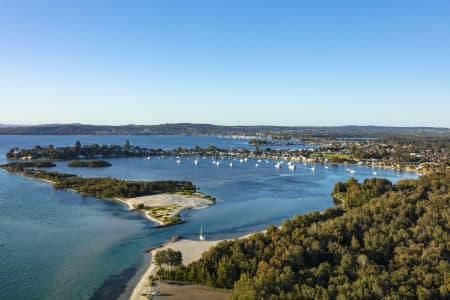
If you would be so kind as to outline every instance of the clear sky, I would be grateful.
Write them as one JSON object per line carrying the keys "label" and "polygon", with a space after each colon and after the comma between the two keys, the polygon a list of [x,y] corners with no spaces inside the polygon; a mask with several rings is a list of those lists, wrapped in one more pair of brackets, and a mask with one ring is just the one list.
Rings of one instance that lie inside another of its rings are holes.
{"label": "clear sky", "polygon": [[233,1],[229,0],[93,1],[41,1],[2,0],[0,4],[0,123],[28,124],[77,122],[95,124],[150,124],[184,122],[224,124],[309,125],[339,125],[450,126],[450,1],[379,0],[375,1]]}

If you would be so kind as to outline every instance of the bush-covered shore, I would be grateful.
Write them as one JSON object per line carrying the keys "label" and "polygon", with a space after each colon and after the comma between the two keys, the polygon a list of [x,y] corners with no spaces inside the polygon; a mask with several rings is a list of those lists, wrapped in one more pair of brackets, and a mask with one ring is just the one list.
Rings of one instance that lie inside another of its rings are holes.
{"label": "bush-covered shore", "polygon": [[222,242],[204,254],[201,259],[188,265],[161,269],[157,276],[165,279],[194,282],[202,285],[232,289],[232,299],[450,299],[450,170],[444,170],[412,180],[402,180],[395,184],[382,180],[363,183],[348,182],[335,188],[345,206],[297,216],[284,222],[280,228],[273,226],[266,231],[244,239]]}

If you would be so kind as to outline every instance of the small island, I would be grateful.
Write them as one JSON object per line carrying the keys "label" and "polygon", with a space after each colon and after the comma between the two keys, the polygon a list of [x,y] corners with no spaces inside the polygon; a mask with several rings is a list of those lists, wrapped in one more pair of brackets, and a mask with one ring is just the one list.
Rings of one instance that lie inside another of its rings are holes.
{"label": "small island", "polygon": [[68,167],[77,168],[92,168],[109,167],[113,165],[107,161],[103,160],[73,160],[68,163]]}
{"label": "small island", "polygon": [[97,177],[85,178],[72,174],[45,171],[35,168],[46,166],[55,166],[50,163],[43,164],[39,162],[15,162],[7,164],[0,165],[0,168],[4,169],[10,172],[23,174],[28,177],[39,179],[52,183],[55,189],[67,189],[79,193],[84,196],[96,197],[101,199],[110,200],[115,200],[127,204],[130,210],[138,210],[143,211],[148,218],[162,226],[166,226],[183,223],[180,214],[183,210],[197,208],[204,208],[214,203],[215,199],[214,197],[198,192],[196,186],[188,181],[175,181],[171,180],[159,181],[139,181],[125,180],[107,177]]}
{"label": "small island", "polygon": [[270,144],[269,141],[260,139],[253,139],[249,141],[248,144],[254,146],[266,146]]}

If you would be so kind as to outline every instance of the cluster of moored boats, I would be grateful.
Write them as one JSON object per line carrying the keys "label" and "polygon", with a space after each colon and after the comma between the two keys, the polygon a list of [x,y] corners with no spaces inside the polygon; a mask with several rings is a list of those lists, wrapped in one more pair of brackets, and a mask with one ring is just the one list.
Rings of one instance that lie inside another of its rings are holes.
{"label": "cluster of moored boats", "polygon": [[[299,164],[295,164],[291,161],[287,162],[283,161],[277,161],[274,166],[277,169],[282,169],[283,165],[287,165],[287,169],[291,171],[296,170]],[[227,165],[231,168],[235,167],[235,163],[243,164],[248,162],[248,158],[233,158]],[[211,160],[213,165],[220,166],[225,157],[220,158],[212,158]],[[270,161],[266,159],[265,160],[257,159],[254,167],[259,167],[262,163],[270,164]],[[198,157],[194,159],[194,165],[200,165],[200,158]],[[182,163],[181,157],[177,155],[176,160],[177,165]],[[348,168],[346,170],[352,175],[356,173],[356,170]],[[315,171],[317,167],[313,166],[308,168],[312,171]],[[323,169],[329,169],[329,165],[325,165]],[[373,176],[377,176],[377,171],[373,171]],[[146,157],[145,160],[151,160],[151,157]],[[307,167],[307,163],[303,163],[304,166]],[[165,157],[163,156],[157,158],[160,159]],[[206,155],[203,160],[207,159]]]}
{"label": "cluster of moored boats", "polygon": [[[280,161],[275,163],[274,167],[277,169],[281,169],[284,163],[285,164],[286,164],[288,169],[292,171],[296,170],[297,169],[297,165],[290,161],[286,163],[284,161]],[[228,164],[228,166],[232,168],[238,163],[242,164],[247,163],[248,163],[248,158],[233,158]],[[221,165],[224,158],[216,159],[218,158],[212,158],[211,160],[212,164],[216,166],[220,166]],[[256,159],[255,167],[259,167],[263,163],[267,164],[271,164],[269,160]],[[181,164],[182,162],[181,158],[178,155],[176,158],[176,162],[177,164]],[[200,158],[195,158],[194,161],[194,165],[199,165],[200,163]],[[314,166],[309,168],[311,171],[315,171],[316,168]],[[208,157],[202,157],[205,161]],[[328,165],[323,168],[328,169]],[[302,165],[307,166],[306,162]],[[158,157],[158,159],[163,158],[165,157]],[[149,159],[151,158],[147,158],[145,159]]]}

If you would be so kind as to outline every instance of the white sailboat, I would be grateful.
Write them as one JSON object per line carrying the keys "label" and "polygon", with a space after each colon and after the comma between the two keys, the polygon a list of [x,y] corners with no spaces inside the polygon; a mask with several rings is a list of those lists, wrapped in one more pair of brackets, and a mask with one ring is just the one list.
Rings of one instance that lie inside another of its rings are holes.
{"label": "white sailboat", "polygon": [[200,229],[199,240],[204,241],[206,238],[204,234],[203,233],[203,228],[202,225]]}

